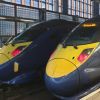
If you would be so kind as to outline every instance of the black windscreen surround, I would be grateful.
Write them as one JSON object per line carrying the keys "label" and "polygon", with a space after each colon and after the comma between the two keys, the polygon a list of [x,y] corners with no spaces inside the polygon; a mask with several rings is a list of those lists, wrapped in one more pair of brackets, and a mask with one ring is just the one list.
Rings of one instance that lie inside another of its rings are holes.
{"label": "black windscreen surround", "polygon": [[[22,43],[22,42],[29,42],[32,41],[42,34],[41,33],[43,33],[47,31],[47,28],[46,27],[43,27],[43,26],[41,27],[38,25],[34,27],[29,28],[29,29],[23,32],[22,34],[20,34],[12,40],[11,43]],[[38,27],[37,27],[38,26]]]}
{"label": "black windscreen surround", "polygon": [[97,42],[98,41],[99,43],[100,39],[100,18],[96,19],[94,19],[86,21],[86,22],[79,25],[79,27],[78,27],[70,32],[70,33],[69,37],[64,40],[64,43],[67,45],[78,45],[90,43]]}
{"label": "black windscreen surround", "polygon": [[32,41],[38,37],[45,32],[49,31],[51,29],[56,29],[54,30],[61,28],[59,29],[66,27],[67,25],[67,21],[63,20],[53,20],[51,21],[43,22],[37,23],[39,24],[34,25],[31,27],[27,29],[23,32],[11,40],[10,43],[17,43],[28,42]]}

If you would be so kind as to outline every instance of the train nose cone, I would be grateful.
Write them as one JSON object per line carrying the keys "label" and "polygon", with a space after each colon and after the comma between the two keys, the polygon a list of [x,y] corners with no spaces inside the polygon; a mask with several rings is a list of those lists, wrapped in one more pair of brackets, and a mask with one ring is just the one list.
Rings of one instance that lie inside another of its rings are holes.
{"label": "train nose cone", "polygon": [[54,94],[60,96],[71,96],[75,94],[78,90],[79,82],[79,77],[78,73],[77,68],[74,64],[69,61],[65,59],[53,59],[55,60],[51,60],[48,64],[46,69],[45,82],[48,89]]}

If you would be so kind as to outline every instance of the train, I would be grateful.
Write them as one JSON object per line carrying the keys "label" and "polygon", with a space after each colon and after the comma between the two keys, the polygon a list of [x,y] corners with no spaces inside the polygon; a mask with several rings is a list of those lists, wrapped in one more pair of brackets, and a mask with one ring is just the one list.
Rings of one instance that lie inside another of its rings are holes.
{"label": "train", "polygon": [[25,29],[24,31],[18,34],[7,42],[5,44],[0,50],[0,84],[3,85],[1,84],[13,85],[24,84],[33,80],[38,77],[39,73],[44,70],[45,67],[50,55],[56,47],[57,45],[66,34],[66,33],[78,24],[79,23],[73,22],[75,23],[61,19],[53,19],[53,20],[38,22]]}
{"label": "train", "polygon": [[52,54],[48,61],[46,68],[45,75],[45,82],[46,86],[51,93],[57,97],[61,99],[68,100],[78,100],[82,97],[96,89],[100,87],[100,16],[99,16],[89,19],[75,27],[72,31],[70,31],[67,37],[60,43],[56,49]]}

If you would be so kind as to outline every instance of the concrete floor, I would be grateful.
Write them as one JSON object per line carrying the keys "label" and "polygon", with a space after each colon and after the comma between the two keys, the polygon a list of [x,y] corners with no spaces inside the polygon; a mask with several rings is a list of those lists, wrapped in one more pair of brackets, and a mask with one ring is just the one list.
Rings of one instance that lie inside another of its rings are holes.
{"label": "concrete floor", "polygon": [[31,83],[33,84],[30,84],[23,86],[11,88],[10,90],[3,93],[4,92],[1,92],[0,99],[1,100],[60,100],[58,99],[52,95],[51,94],[46,88],[44,84],[43,83],[39,83],[35,85],[36,84]]}
{"label": "concrete floor", "polygon": [[[18,100],[59,100],[51,95],[49,92],[46,91],[43,91],[43,92],[34,95],[32,94],[26,97],[19,99]],[[17,99],[16,100],[17,100]]]}

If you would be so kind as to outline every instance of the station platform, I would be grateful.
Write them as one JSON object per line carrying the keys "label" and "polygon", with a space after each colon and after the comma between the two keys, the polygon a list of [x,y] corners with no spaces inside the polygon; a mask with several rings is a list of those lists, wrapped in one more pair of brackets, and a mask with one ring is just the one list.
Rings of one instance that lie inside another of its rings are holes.
{"label": "station platform", "polygon": [[81,99],[79,100],[100,100],[100,89],[97,89],[97,90],[84,97]]}
{"label": "station platform", "polygon": [[[19,86],[9,87],[8,90],[4,91],[0,90],[0,100],[61,100],[57,98],[52,95],[46,88],[43,81],[42,82],[38,82],[38,83],[40,84],[36,84],[37,82],[35,84],[35,82],[34,82],[27,84],[26,84]],[[100,100],[100,88],[98,89],[93,92],[92,92],[79,100]]]}
{"label": "station platform", "polygon": [[45,83],[39,82],[39,84],[37,84],[33,82],[28,84],[15,86],[9,87],[7,87],[6,90],[4,90],[0,89],[0,100],[59,100],[55,97],[50,93],[49,92],[46,88],[44,84]]}

